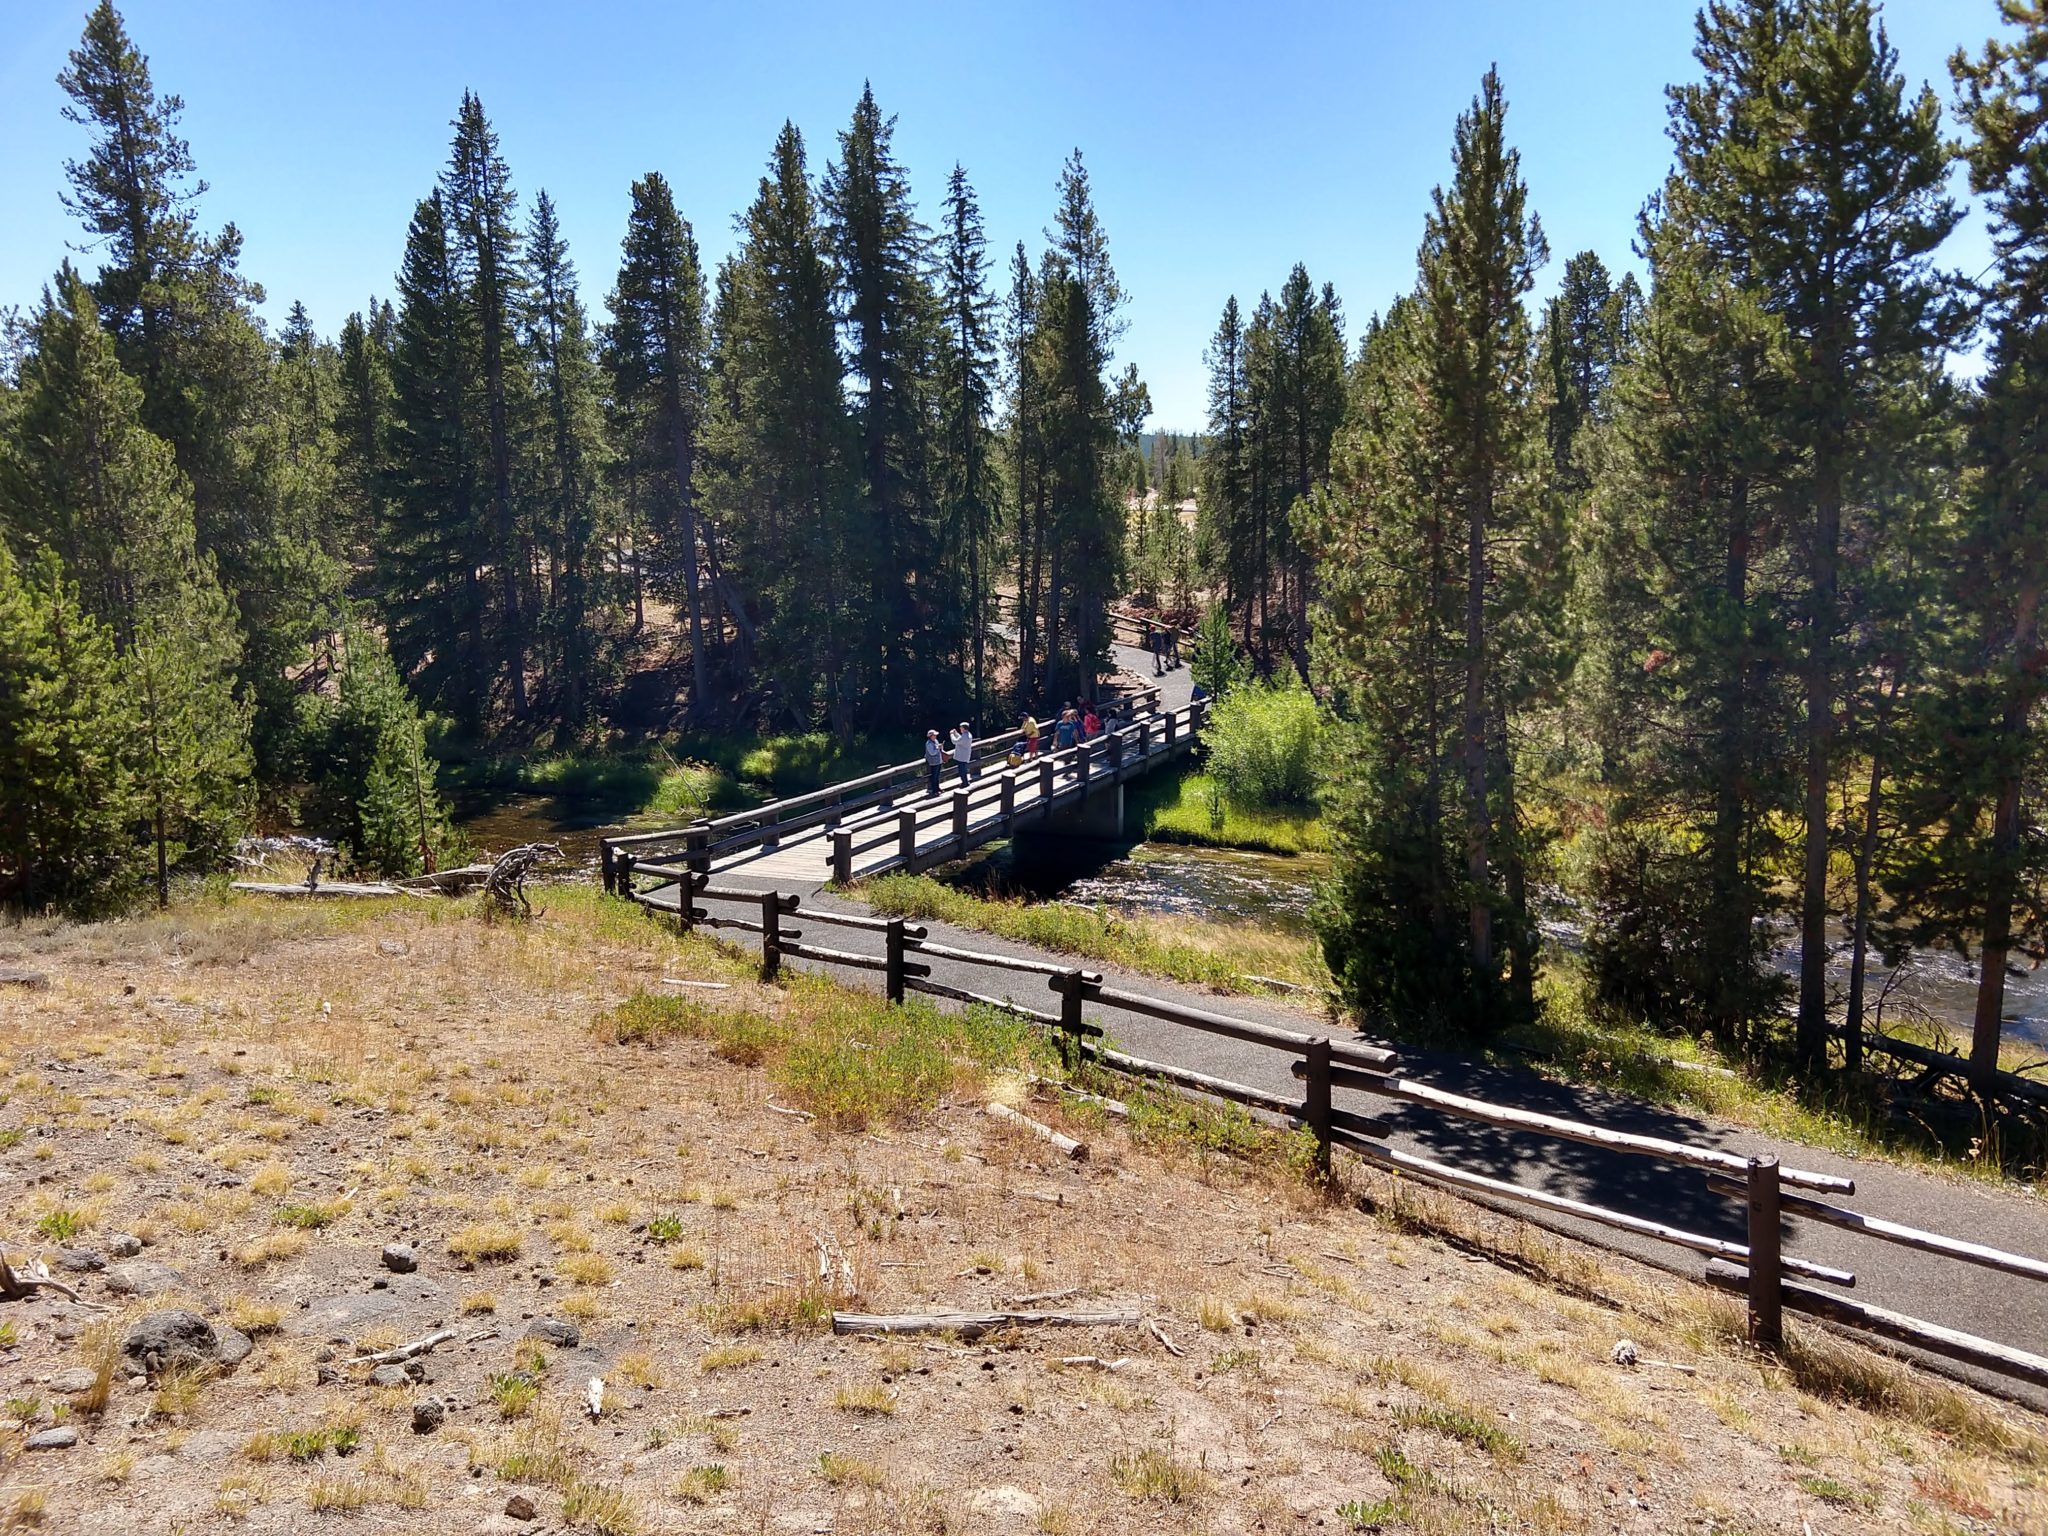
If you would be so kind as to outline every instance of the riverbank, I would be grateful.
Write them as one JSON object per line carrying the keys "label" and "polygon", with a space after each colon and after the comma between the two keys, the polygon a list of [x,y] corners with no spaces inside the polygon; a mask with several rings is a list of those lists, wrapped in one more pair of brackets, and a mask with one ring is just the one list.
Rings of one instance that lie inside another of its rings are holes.
{"label": "riverbank", "polygon": [[[206,901],[128,923],[0,929],[0,960],[44,972],[45,988],[0,992],[0,1164],[28,1188],[20,1219],[50,1256],[141,1236],[143,1257],[67,1275],[103,1313],[45,1295],[7,1306],[6,1387],[19,1429],[70,1431],[0,1474],[0,1519],[28,1529],[50,1509],[86,1536],[224,1520],[290,1531],[353,1515],[435,1535],[512,1525],[494,1512],[520,1497],[549,1525],[599,1533],[784,1524],[1192,1532],[1306,1525],[1464,1529],[1475,1520],[1568,1534],[1710,1516],[1728,1528],[1937,1529],[1948,1515],[2021,1530],[2042,1522],[2048,1422],[1795,1324],[1787,1353],[1760,1371],[1735,1303],[1664,1273],[1348,1167],[1340,1199],[1314,1199],[1277,1158],[1224,1154],[1213,1137],[1146,1136],[1017,1076],[1049,1064],[1013,1031],[801,977],[764,987],[747,957],[586,890],[549,890],[533,923],[486,923],[469,902],[318,907]],[[866,1341],[832,1334],[830,1315],[1036,1306],[1149,1318],[962,1341]],[[191,1308],[239,1365],[173,1370],[132,1385],[117,1346],[141,1313]],[[1078,1163],[984,1113],[1003,1100],[1090,1143]],[[348,1360],[434,1333],[452,1332],[388,1386]],[[1687,1371],[1613,1363],[1618,1336]]]}
{"label": "riverbank", "polygon": [[1215,778],[1197,771],[1184,774],[1149,776],[1125,788],[1127,814],[1135,831],[1146,840],[1286,855],[1328,851],[1329,841],[1319,813],[1308,810],[1242,808],[1228,802]]}

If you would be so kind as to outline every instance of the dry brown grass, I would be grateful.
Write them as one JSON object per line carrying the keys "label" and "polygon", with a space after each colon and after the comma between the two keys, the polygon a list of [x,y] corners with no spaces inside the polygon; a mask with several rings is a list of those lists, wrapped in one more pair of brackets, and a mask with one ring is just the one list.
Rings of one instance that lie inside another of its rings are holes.
{"label": "dry brown grass", "polygon": [[[232,903],[130,924],[0,931],[0,963],[31,947],[50,991],[0,996],[0,1132],[0,1173],[37,1178],[25,1223],[56,1213],[146,1235],[180,1287],[142,1305],[211,1305],[261,1341],[238,1372],[129,1388],[115,1358],[121,1322],[60,1341],[61,1300],[11,1305],[20,1353],[0,1394],[28,1399],[54,1370],[87,1365],[97,1384],[70,1408],[98,1445],[0,1471],[0,1509],[55,1510],[87,1536],[147,1529],[310,1530],[350,1514],[395,1530],[467,1533],[514,1488],[530,1492],[556,1528],[619,1532],[812,1524],[871,1533],[988,1529],[990,1489],[1022,1489],[1040,1531],[1425,1530],[2028,1531],[2045,1521],[2043,1421],[1803,1328],[1775,1361],[1740,1345],[1738,1312],[1716,1296],[1438,1195],[1348,1171],[1357,1203],[1319,1199],[1287,1172],[1287,1146],[1137,1095],[1134,1132],[1004,1078],[998,1091],[1090,1140],[1093,1158],[1077,1167],[976,1112],[1001,1040],[915,1038],[853,994],[759,986],[748,961],[567,890],[531,926],[482,926],[455,904],[306,911]],[[862,1341],[831,1334],[831,1311],[996,1306],[1020,1293],[1063,1291],[1155,1315],[1184,1357],[1142,1334]],[[411,1434],[413,1390],[316,1383],[316,1353],[341,1336],[352,1353],[414,1338],[444,1320],[460,1337],[429,1356],[434,1392],[464,1403],[431,1440]],[[668,974],[728,982],[673,1030],[593,1032],[593,1021],[684,1018],[643,1002]],[[608,1368],[521,1338],[527,1316],[575,1319]],[[1697,1376],[1617,1369],[1607,1353],[1622,1335]],[[417,1275],[384,1275],[377,1245],[402,1235],[421,1256]],[[805,1126],[770,1111],[800,1088],[825,1118]],[[861,1078],[878,1043],[895,1053],[884,1094]],[[605,1377],[604,1414],[594,1425],[579,1408],[593,1373]],[[361,1441],[297,1458],[333,1425]]]}

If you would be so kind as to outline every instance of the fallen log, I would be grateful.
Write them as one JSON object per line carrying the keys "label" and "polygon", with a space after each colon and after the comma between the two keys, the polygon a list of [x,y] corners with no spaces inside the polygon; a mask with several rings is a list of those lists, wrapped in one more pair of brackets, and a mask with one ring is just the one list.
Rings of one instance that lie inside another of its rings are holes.
{"label": "fallen log", "polygon": [[355,1357],[345,1363],[350,1366],[397,1364],[429,1352],[440,1344],[454,1340],[457,1336],[453,1330],[440,1330],[423,1337],[381,1352]]}
{"label": "fallen log", "polygon": [[302,898],[359,897],[397,897],[406,893],[399,886],[382,882],[374,883],[328,882],[313,886],[300,883],[237,881],[230,884],[231,890],[272,896]]}
{"label": "fallen log", "polygon": [[1069,1158],[1077,1161],[1087,1159],[1089,1152],[1087,1145],[1001,1103],[991,1102],[985,1108],[989,1116],[1017,1126],[1050,1143]]}
{"label": "fallen log", "polygon": [[974,1338],[991,1331],[1012,1327],[1139,1327],[1141,1315],[1132,1311],[1072,1312],[1028,1311],[944,1311],[924,1313],[886,1314],[864,1314],[834,1311],[832,1318],[834,1334],[910,1334],[953,1332],[964,1338]]}
{"label": "fallen log", "polygon": [[488,864],[473,864],[452,869],[402,878],[391,883],[405,890],[434,891],[446,894],[458,894],[468,892],[483,884],[491,872],[492,866]]}

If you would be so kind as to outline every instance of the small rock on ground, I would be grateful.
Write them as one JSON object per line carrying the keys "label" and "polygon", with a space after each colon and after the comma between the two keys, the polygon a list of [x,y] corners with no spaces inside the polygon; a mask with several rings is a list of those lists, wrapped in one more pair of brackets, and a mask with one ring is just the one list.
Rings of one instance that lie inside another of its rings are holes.
{"label": "small rock on ground", "polygon": [[529,1521],[537,1517],[537,1508],[532,1499],[522,1494],[514,1494],[508,1499],[503,1512],[514,1520]]}
{"label": "small rock on ground", "polygon": [[223,1326],[217,1332],[219,1343],[219,1361],[223,1366],[231,1368],[241,1363],[253,1351],[253,1343],[249,1336],[230,1326]]}
{"label": "small rock on ground", "polygon": [[69,1449],[78,1443],[78,1432],[73,1428],[61,1426],[41,1431],[28,1437],[24,1444],[27,1451]]}
{"label": "small rock on ground", "polygon": [[70,1368],[53,1374],[49,1382],[50,1391],[60,1395],[74,1395],[90,1391],[96,1383],[96,1372],[85,1368]]}
{"label": "small rock on ground", "polygon": [[417,1254],[410,1246],[398,1243],[384,1245],[381,1251],[381,1261],[386,1268],[397,1273],[412,1273],[418,1268]]}
{"label": "small rock on ground", "polygon": [[215,1363],[221,1358],[221,1341],[210,1323],[196,1314],[179,1308],[147,1314],[130,1329],[122,1344],[123,1357],[149,1375],[180,1364],[191,1366]]}
{"label": "small rock on ground", "polygon": [[373,1387],[401,1387],[409,1384],[410,1380],[403,1369],[396,1365],[382,1365],[373,1369],[368,1378],[368,1384]]}
{"label": "small rock on ground", "polygon": [[86,1249],[64,1249],[59,1251],[58,1258],[59,1267],[70,1272],[81,1273],[105,1270],[106,1258],[96,1250]]}
{"label": "small rock on ground", "polygon": [[168,1266],[150,1261],[140,1261],[114,1265],[107,1271],[106,1285],[111,1294],[149,1297],[185,1287],[184,1278]]}
{"label": "small rock on ground", "polygon": [[566,1349],[576,1347],[581,1343],[580,1330],[575,1323],[553,1318],[540,1318],[533,1321],[526,1330],[526,1336]]}
{"label": "small rock on ground", "polygon": [[412,1411],[412,1427],[415,1434],[430,1434],[440,1427],[446,1415],[446,1406],[438,1399],[422,1399],[415,1402]]}
{"label": "small rock on ground", "polygon": [[133,1258],[142,1252],[142,1245],[138,1237],[131,1233],[121,1232],[110,1235],[106,1245],[108,1254],[117,1259]]}
{"label": "small rock on ground", "polygon": [[998,1485],[977,1490],[970,1498],[970,1511],[985,1521],[991,1530],[1034,1530],[1042,1513],[1042,1502],[1025,1490],[1013,1485]]}

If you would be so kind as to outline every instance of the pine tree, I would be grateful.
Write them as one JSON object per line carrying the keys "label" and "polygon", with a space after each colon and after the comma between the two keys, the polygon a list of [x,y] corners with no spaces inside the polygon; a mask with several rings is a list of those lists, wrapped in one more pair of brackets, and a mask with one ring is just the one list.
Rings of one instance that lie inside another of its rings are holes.
{"label": "pine tree", "polygon": [[240,643],[228,603],[207,564],[195,560],[173,595],[143,616],[124,662],[124,687],[133,721],[129,736],[133,781],[155,860],[155,887],[159,908],[169,905],[169,867],[190,853],[209,860],[223,857],[244,823],[250,803],[250,708],[233,687]]}
{"label": "pine tree", "polygon": [[339,395],[335,415],[337,473],[343,548],[357,561],[368,558],[388,515],[386,478],[394,426],[393,358],[397,325],[395,312],[389,302],[371,302],[366,313],[350,313],[340,335]]}
{"label": "pine tree", "polygon": [[698,507],[699,438],[703,430],[706,358],[705,289],[694,232],[676,209],[669,184],[657,171],[635,181],[618,282],[609,300],[613,316],[607,356],[619,426],[631,437],[618,445],[659,533],[660,549],[679,571],[679,579],[659,583],[665,590],[679,586],[689,621],[694,703],[701,708],[709,702],[707,637],[704,624]]}
{"label": "pine tree", "polygon": [[1610,799],[1597,853],[1588,959],[1600,993],[1661,1023],[1695,1028],[1736,1046],[1751,1044],[1778,1009],[1783,986],[1768,960],[1769,918],[1778,911],[1778,828],[1796,819],[1788,609],[1795,580],[1790,544],[1770,512],[1797,469],[1770,421],[1786,389],[1778,323],[1698,249],[1691,225],[1667,215],[1645,221],[1653,287],[1625,364],[1611,376],[1604,422],[1576,441],[1573,463],[1589,462],[1595,487],[1584,522],[1581,603],[1587,618],[1574,707],[1590,728]]}
{"label": "pine tree", "polygon": [[1204,459],[1200,491],[1201,530],[1211,550],[1211,577],[1220,582],[1226,615],[1246,602],[1242,587],[1242,554],[1250,515],[1247,435],[1250,410],[1243,325],[1237,298],[1229,297],[1205,356],[1209,369],[1209,430],[1215,447]]}
{"label": "pine tree", "polygon": [[524,364],[516,333],[516,316],[524,298],[516,195],[495,134],[475,93],[465,92],[456,120],[449,162],[440,183],[451,262],[475,327],[478,371],[470,386],[476,396],[474,437],[479,446],[478,510],[485,518],[480,544],[485,548],[499,588],[493,620],[497,667],[504,673],[515,718],[527,714],[527,623],[522,576],[528,564],[529,540],[521,525],[513,481],[512,422],[523,406]]}
{"label": "pine tree", "polygon": [[1017,575],[1017,702],[1029,709],[1043,694],[1049,658],[1045,655],[1048,504],[1043,419],[1044,390],[1036,346],[1042,296],[1038,278],[1021,240],[1013,251],[1010,266],[1010,289],[1005,308],[1004,348],[1008,375],[1010,481],[1014,498],[1011,520]]}
{"label": "pine tree", "polygon": [[267,338],[255,311],[263,290],[240,275],[241,236],[232,223],[207,236],[197,227],[196,202],[206,189],[177,127],[182,101],[159,92],[117,12],[104,1],[95,7],[59,81],[71,100],[64,115],[94,136],[88,158],[67,163],[67,207],[81,219],[90,244],[107,252],[94,292],[122,363],[142,386],[141,424],[169,444],[190,487],[199,550],[214,561],[246,639],[241,665],[263,717],[259,734],[271,744],[289,737],[292,697],[283,677],[332,621],[341,582],[320,468],[301,449],[326,452],[321,423],[287,417],[295,385],[290,358]]}
{"label": "pine tree", "polygon": [[[1505,106],[1497,74],[1489,70],[1472,110],[1459,119],[1452,188],[1437,191],[1420,258],[1422,301],[1431,326],[1428,382],[1442,426],[1446,488],[1459,502],[1464,524],[1463,768],[1465,795],[1466,890],[1473,975],[1484,989],[1495,965],[1494,912],[1500,903],[1494,858],[1496,778],[1507,765],[1492,760],[1489,709],[1500,663],[1489,647],[1489,602],[1494,575],[1490,545],[1502,531],[1529,425],[1530,367],[1527,319],[1522,302],[1547,251],[1539,225],[1527,208],[1517,152],[1507,147],[1504,131]],[[1517,926],[1526,924],[1526,912],[1510,913]]]}
{"label": "pine tree", "polygon": [[407,676],[418,675],[425,694],[474,728],[485,721],[488,697],[483,569],[489,557],[478,515],[487,469],[468,405],[477,367],[477,328],[468,295],[456,272],[442,198],[438,191],[416,206],[398,279],[399,301],[391,362],[393,402],[390,430],[390,473],[382,489],[386,516],[378,535],[376,584],[394,658]]}
{"label": "pine tree", "polygon": [[1892,894],[1910,901],[1920,935],[1978,947],[1978,986],[1970,1052],[1971,1085],[1987,1094],[1994,1084],[2002,1032],[2007,968],[2014,950],[2039,961],[2048,957],[2048,840],[2041,836],[2038,808],[2048,788],[2041,713],[2048,696],[2048,650],[2040,610],[2048,578],[2048,250],[2048,9],[2037,0],[2001,0],[1999,15],[2011,32],[1991,40],[1974,60],[1960,51],[1951,64],[1972,138],[1965,148],[1973,189],[1989,203],[1996,260],[1989,290],[1990,366],[1969,412],[1969,449],[1975,472],[1966,487],[1957,589],[1968,683],[1945,714],[1930,779],[1937,787],[1935,833]]}
{"label": "pine tree", "polygon": [[937,301],[926,279],[927,231],[916,219],[905,174],[893,153],[894,118],[883,119],[871,90],[865,87],[848,129],[839,135],[840,158],[826,172],[819,199],[853,390],[850,408],[858,445],[868,583],[859,665],[875,669],[858,684],[869,698],[890,714],[924,705],[951,705],[958,691],[925,669],[920,652],[958,655],[958,637],[926,637],[919,610],[933,601],[938,583],[938,534],[928,381]]}
{"label": "pine tree", "polygon": [[841,389],[830,271],[798,130],[785,123],[754,202],[743,219],[744,245],[720,273],[719,330],[714,341],[714,412],[710,423],[706,501],[734,535],[742,567],[755,587],[759,662],[773,680],[785,711],[808,728],[820,710],[836,734],[851,736],[860,718],[862,669],[855,648],[866,619],[854,601],[869,592],[868,558],[849,510],[847,478],[852,452]]}
{"label": "pine tree", "polygon": [[195,541],[191,496],[169,446],[143,427],[143,391],[122,369],[84,280],[66,263],[44,295],[33,322],[32,349],[21,365],[14,424],[0,469],[0,513],[25,559],[36,546],[56,552],[90,613],[110,626],[123,648],[132,642],[138,616],[161,605],[176,588]]}
{"label": "pine tree", "polygon": [[526,319],[527,349],[533,360],[544,419],[538,470],[544,546],[559,570],[544,629],[561,697],[562,719],[576,730],[587,720],[589,675],[594,663],[592,592],[603,463],[602,387],[585,316],[576,289],[576,274],[546,191],[537,195],[528,236],[530,303]]}
{"label": "pine tree", "polygon": [[991,588],[1001,490],[990,423],[994,406],[996,357],[995,298],[989,288],[986,240],[978,201],[962,167],[956,164],[949,182],[940,269],[943,322],[939,343],[942,467],[940,498],[946,533],[940,566],[958,581],[964,566],[958,625],[972,638],[961,660],[971,678],[976,717],[986,717],[988,672],[987,639],[994,613]]}
{"label": "pine tree", "polygon": [[1859,466],[1889,460],[1892,442],[1921,428],[1886,407],[1887,390],[1900,374],[1922,368],[1955,334],[1959,311],[1930,258],[1960,216],[1945,189],[1949,158],[1931,90],[1909,99],[1873,0],[1717,0],[1699,15],[1696,52],[1705,78],[1672,91],[1671,126],[1680,172],[1666,190],[1668,212],[1695,230],[1701,252],[1758,295],[1782,328],[1790,383],[1776,427],[1809,461],[1784,510],[1795,521],[1802,579],[1805,789],[1800,920],[1801,964],[1796,1050],[1803,1066],[1821,1065],[1828,1031],[1826,964],[1832,782],[1841,750],[1837,731],[1844,519],[1859,508]]}
{"label": "pine tree", "polygon": [[0,905],[28,913],[51,908],[89,917],[118,907],[129,892],[135,802],[124,750],[128,729],[110,630],[83,607],[53,552],[44,551],[25,572],[4,542],[0,542]]}
{"label": "pine tree", "polygon": [[391,877],[434,870],[451,836],[447,809],[438,791],[434,761],[425,748],[423,721],[376,630],[356,621],[344,631],[335,693],[322,701],[315,756],[316,789],[307,806],[307,827],[350,851],[358,863]]}

